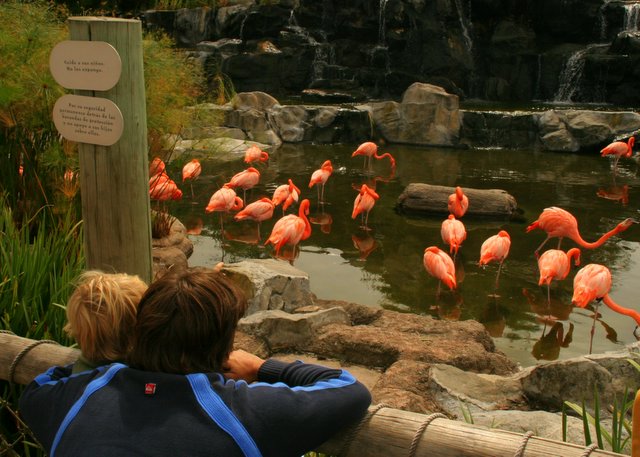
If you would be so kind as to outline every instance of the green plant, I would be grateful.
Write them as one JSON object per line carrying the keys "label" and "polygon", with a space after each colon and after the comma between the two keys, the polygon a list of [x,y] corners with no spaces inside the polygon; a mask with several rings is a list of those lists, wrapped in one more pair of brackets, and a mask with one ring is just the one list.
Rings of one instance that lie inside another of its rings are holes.
{"label": "green plant", "polygon": [[460,406],[461,411],[463,415],[464,421],[469,424],[474,424],[474,420],[471,411],[469,407],[466,403],[459,399],[458,401]]}
{"label": "green plant", "polygon": [[[609,408],[611,412],[612,422],[610,431],[603,427],[601,413],[601,406],[598,392],[594,387],[593,408],[593,415],[589,413],[586,402],[582,400],[581,405],[568,401],[563,401],[562,414],[562,421],[563,441],[567,441],[568,415],[572,411],[578,415],[583,421],[583,430],[586,446],[592,444],[591,427],[593,427],[598,448],[603,449],[605,441],[613,452],[625,452],[629,446],[631,435],[632,423],[631,412],[633,407],[634,395],[630,395],[629,390],[625,389],[621,401],[614,395],[613,403]],[[634,368],[640,372],[640,364],[632,359],[626,359]]]}

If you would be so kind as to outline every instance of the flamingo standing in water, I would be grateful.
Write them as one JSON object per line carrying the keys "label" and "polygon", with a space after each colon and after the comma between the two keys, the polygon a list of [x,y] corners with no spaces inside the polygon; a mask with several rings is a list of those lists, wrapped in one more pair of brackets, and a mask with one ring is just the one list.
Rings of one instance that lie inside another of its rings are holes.
{"label": "flamingo standing in water", "polygon": [[570,271],[572,259],[577,267],[580,263],[580,250],[577,248],[573,248],[566,252],[555,249],[551,249],[544,252],[538,259],[538,264],[540,275],[538,285],[546,284],[548,294],[548,309],[550,309],[551,298],[550,297],[550,283],[554,280],[564,280]]}
{"label": "flamingo standing in water", "polygon": [[496,277],[495,288],[498,288],[499,277],[503,263],[509,253],[511,242],[509,234],[506,231],[502,230],[496,235],[494,235],[485,240],[481,246],[481,251],[480,255],[479,266],[484,266],[491,262],[495,261],[499,262],[499,265]]}
{"label": "flamingo standing in water", "polygon": [[447,219],[442,222],[441,231],[441,235],[443,242],[449,245],[450,249],[450,254],[454,252],[454,262],[459,249],[467,236],[466,228],[462,222],[456,219],[455,215],[450,214]]}
{"label": "flamingo standing in water", "polygon": [[377,155],[378,148],[376,144],[372,142],[367,142],[360,144],[358,148],[353,152],[351,157],[355,157],[361,155],[365,157],[364,164],[364,168],[372,168],[372,159],[382,159],[386,157],[389,158],[392,170],[395,171],[396,166],[396,162],[393,156],[388,152],[381,155]]}
{"label": "flamingo standing in water", "polygon": [[354,201],[352,215],[352,219],[355,219],[361,213],[364,217],[364,229],[368,230],[367,226],[369,213],[379,198],[379,196],[373,189],[369,188],[366,184],[362,184],[359,192]]}
{"label": "flamingo standing in water", "polygon": [[256,161],[263,162],[267,162],[269,158],[269,154],[265,151],[261,150],[257,145],[250,146],[245,152],[244,162],[248,164]]}
{"label": "flamingo standing in water", "polygon": [[300,189],[293,183],[291,179],[288,179],[288,184],[283,184],[277,187],[274,191],[272,198],[272,200],[275,206],[282,204],[282,209],[283,215],[286,210],[289,206],[295,202],[298,202],[299,197],[301,193]]}
{"label": "flamingo standing in water", "polygon": [[270,219],[273,215],[275,206],[271,199],[264,197],[254,202],[249,204],[234,216],[235,221],[247,220],[245,219],[256,221],[258,225],[258,237],[260,240],[260,223],[265,220]]}
{"label": "flamingo standing in water", "polygon": [[220,212],[221,232],[224,232],[223,223],[223,213],[227,213],[231,211],[237,211],[242,209],[244,203],[242,199],[236,195],[236,192],[231,188],[225,185],[214,193],[211,197],[209,202],[205,210],[206,213],[216,212]]}
{"label": "flamingo standing in water", "polygon": [[614,175],[617,171],[617,166],[618,162],[621,157],[630,158],[632,155],[632,150],[635,141],[635,137],[631,136],[627,142],[619,141],[612,142],[600,151],[602,157],[609,155],[615,155],[614,164]]}
{"label": "flamingo standing in water", "polygon": [[239,187],[243,189],[243,201],[246,201],[246,190],[253,188],[260,180],[260,172],[256,168],[252,167],[248,167],[248,168],[234,175],[229,182],[222,185],[231,188],[235,188]]}
{"label": "flamingo standing in water", "polygon": [[633,333],[636,339],[640,339],[640,313],[632,309],[626,308],[619,305],[608,295],[611,287],[612,282],[610,270],[605,266],[598,264],[589,264],[579,270],[574,279],[574,290],[572,300],[572,304],[579,307],[584,308],[593,301],[596,301],[596,308],[594,312],[594,320],[591,332],[590,348],[589,353],[591,353],[592,347],[592,342],[595,329],[595,323],[598,305],[601,300],[611,309],[616,312],[633,318],[636,322],[636,326]]}
{"label": "flamingo standing in water", "polygon": [[465,214],[468,208],[469,204],[468,197],[464,193],[461,187],[457,186],[455,189],[455,192],[448,197],[448,208],[449,212],[459,219]]}
{"label": "flamingo standing in water", "polygon": [[527,233],[535,229],[541,229],[547,232],[547,237],[535,251],[536,257],[540,250],[549,239],[555,237],[559,237],[558,246],[558,250],[563,237],[568,237],[582,247],[588,249],[593,249],[599,247],[609,238],[628,229],[635,221],[629,217],[615,227],[615,228],[601,236],[596,242],[588,242],[583,239],[579,233],[577,220],[572,214],[565,210],[557,207],[550,207],[544,209],[536,221],[527,227]]}
{"label": "flamingo standing in water", "polygon": [[437,295],[440,293],[440,282],[444,283],[451,290],[456,288],[455,266],[453,261],[447,253],[435,246],[432,246],[425,249],[423,257],[423,263],[424,267],[429,274],[439,280]]}
{"label": "flamingo standing in water", "polygon": [[326,160],[322,165],[320,169],[315,170],[312,174],[309,184],[309,188],[311,188],[315,185],[321,185],[322,190],[320,194],[320,189],[318,186],[318,202],[321,203],[324,201],[324,191],[325,185],[327,181],[333,172],[333,168],[332,164],[330,160]]}
{"label": "flamingo standing in water", "polygon": [[270,243],[274,245],[276,250],[276,257],[280,254],[281,248],[285,245],[292,245],[294,248],[300,241],[308,238],[311,234],[311,225],[307,217],[309,210],[310,203],[308,199],[305,199],[300,203],[298,215],[290,214],[281,218],[276,222],[268,239],[266,240],[265,245]]}
{"label": "flamingo standing in water", "polygon": [[193,159],[185,164],[182,170],[182,180],[183,184],[186,180],[190,180],[192,199],[194,195],[193,192],[192,181],[196,179],[200,176],[202,169],[201,165],[198,159]]}

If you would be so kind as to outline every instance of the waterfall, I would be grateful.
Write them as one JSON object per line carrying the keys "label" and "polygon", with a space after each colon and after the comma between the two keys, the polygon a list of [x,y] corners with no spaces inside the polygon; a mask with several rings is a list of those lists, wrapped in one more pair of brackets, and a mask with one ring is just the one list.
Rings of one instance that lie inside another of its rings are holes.
{"label": "waterfall", "polygon": [[598,19],[600,27],[600,40],[606,40],[607,30],[607,26],[608,26],[605,15],[605,10],[609,3],[613,0],[605,0],[603,4],[600,6]]}
{"label": "waterfall", "polygon": [[605,47],[609,44],[592,44],[584,48],[577,51],[571,55],[564,65],[559,77],[558,89],[553,99],[554,102],[572,102],[572,98],[580,87],[580,83],[582,78],[587,55],[594,47]]}
{"label": "waterfall", "polygon": [[631,32],[638,32],[638,24],[640,17],[640,4],[636,3],[631,4],[625,4],[624,7],[625,11],[624,22],[624,31]]}
{"label": "waterfall", "polygon": [[297,22],[294,12],[294,8],[292,8],[290,12],[289,20],[288,21],[288,25],[291,27],[299,27],[299,25]]}
{"label": "waterfall", "polygon": [[244,30],[245,24],[249,15],[247,10],[241,22],[239,34],[239,37],[241,41],[244,41]]}
{"label": "waterfall", "polygon": [[385,21],[385,15],[386,7],[388,0],[380,0],[379,17],[379,32],[378,36],[379,44],[385,46],[385,30],[386,26]]}
{"label": "waterfall", "polygon": [[312,80],[317,80],[324,79],[324,70],[326,66],[334,64],[335,60],[335,50],[331,44],[327,43],[316,43],[315,50],[314,59],[312,63]]}
{"label": "waterfall", "polygon": [[535,83],[534,94],[534,99],[541,99],[541,90],[542,68],[542,55],[538,53],[537,58],[537,71]]}
{"label": "waterfall", "polygon": [[461,0],[455,0],[455,4],[458,14],[458,16],[462,31],[466,46],[468,50],[469,55],[472,56],[473,42],[466,24],[463,7],[462,8]]}

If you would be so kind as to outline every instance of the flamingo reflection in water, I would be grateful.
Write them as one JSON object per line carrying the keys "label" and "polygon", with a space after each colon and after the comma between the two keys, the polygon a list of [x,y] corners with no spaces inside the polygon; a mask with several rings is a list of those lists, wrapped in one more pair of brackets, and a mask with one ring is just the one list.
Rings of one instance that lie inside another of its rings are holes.
{"label": "flamingo reflection in water", "polygon": [[352,234],[352,241],[354,246],[359,252],[359,260],[366,260],[369,255],[378,248],[378,244],[374,237],[368,232],[364,232],[361,234]]}
{"label": "flamingo reflection in water", "polygon": [[[555,322],[551,321],[549,331],[545,333],[544,329],[542,335],[540,338],[533,346],[531,353],[537,360],[546,360],[550,361],[558,359],[561,348],[568,348],[573,339],[574,323],[568,323],[568,329],[565,334],[565,327],[563,322]],[[545,321],[545,330],[547,325]]]}

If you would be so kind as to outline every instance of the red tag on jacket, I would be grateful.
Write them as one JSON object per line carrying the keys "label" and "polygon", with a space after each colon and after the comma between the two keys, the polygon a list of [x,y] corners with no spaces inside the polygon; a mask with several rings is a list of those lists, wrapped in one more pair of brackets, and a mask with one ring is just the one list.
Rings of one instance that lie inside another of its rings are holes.
{"label": "red tag on jacket", "polygon": [[154,383],[146,383],[145,386],[145,395],[154,395],[156,390],[156,384]]}

